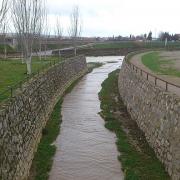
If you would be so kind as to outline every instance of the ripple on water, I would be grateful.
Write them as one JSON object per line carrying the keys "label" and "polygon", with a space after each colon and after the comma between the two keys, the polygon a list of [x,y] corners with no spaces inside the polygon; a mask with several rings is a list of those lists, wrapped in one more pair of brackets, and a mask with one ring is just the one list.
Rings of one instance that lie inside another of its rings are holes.
{"label": "ripple on water", "polygon": [[104,62],[115,61],[119,60],[119,63],[108,63],[99,68],[93,70],[93,72],[84,76],[80,82],[76,85],[72,92],[66,95],[63,102],[62,107],[62,118],[63,122],[61,126],[61,132],[56,141],[57,150],[55,155],[53,164],[52,169],[50,173],[50,180],[115,180],[119,180],[123,179],[123,174],[121,170],[120,164],[117,159],[118,153],[115,143],[116,139],[114,134],[105,129],[104,125],[104,121],[98,114],[100,111],[100,103],[98,97],[98,93],[101,88],[101,84],[107,77],[109,73],[116,69],[121,65],[122,61],[120,61],[121,57],[99,57],[94,58],[87,58],[88,63],[90,61],[97,62],[99,61]]}

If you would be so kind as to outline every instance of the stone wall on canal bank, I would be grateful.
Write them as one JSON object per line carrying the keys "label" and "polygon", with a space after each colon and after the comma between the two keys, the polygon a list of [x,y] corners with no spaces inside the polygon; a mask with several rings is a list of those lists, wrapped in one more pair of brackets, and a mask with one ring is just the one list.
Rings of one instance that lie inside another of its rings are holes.
{"label": "stone wall on canal bank", "polygon": [[164,165],[165,165],[166,169],[173,180],[180,180],[180,98],[154,85],[143,77],[138,74],[130,67],[128,63],[124,60],[121,71],[120,72],[118,86],[119,84],[119,91],[122,98],[132,119],[136,121],[139,127],[145,134],[147,140],[150,145],[154,150],[157,156]]}
{"label": "stone wall on canal bank", "polygon": [[80,56],[73,58],[56,65],[48,69],[44,72],[40,73],[40,75],[35,77],[26,84],[24,84],[22,88],[16,95],[12,100],[0,107],[0,180],[22,180],[27,179],[35,151],[41,138],[42,130],[45,126],[55,105],[59,98],[70,85],[73,82],[83,75],[87,70],[86,61],[84,56]]}

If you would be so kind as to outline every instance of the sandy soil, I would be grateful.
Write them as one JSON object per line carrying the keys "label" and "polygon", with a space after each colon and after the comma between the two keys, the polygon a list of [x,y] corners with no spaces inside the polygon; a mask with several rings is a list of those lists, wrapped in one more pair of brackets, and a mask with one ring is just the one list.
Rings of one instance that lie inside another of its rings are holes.
{"label": "sandy soil", "polygon": [[160,56],[161,56],[163,60],[167,60],[168,61],[173,63],[169,65],[171,66],[175,69],[180,70],[180,51],[162,51],[161,53],[160,51]]}

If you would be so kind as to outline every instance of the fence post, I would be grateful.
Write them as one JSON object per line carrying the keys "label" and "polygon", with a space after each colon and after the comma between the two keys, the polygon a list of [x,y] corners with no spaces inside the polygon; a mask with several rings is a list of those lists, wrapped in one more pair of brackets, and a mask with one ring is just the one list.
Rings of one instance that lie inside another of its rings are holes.
{"label": "fence post", "polygon": [[166,82],[166,92],[168,89],[168,82]]}
{"label": "fence post", "polygon": [[147,74],[147,81],[148,79],[148,72]]}
{"label": "fence post", "polygon": [[155,77],[155,85],[157,85],[157,77]]}
{"label": "fence post", "polygon": [[20,81],[19,84],[20,89],[22,90],[22,81]]}
{"label": "fence post", "polygon": [[13,96],[13,88],[11,86],[10,89],[11,99]]}

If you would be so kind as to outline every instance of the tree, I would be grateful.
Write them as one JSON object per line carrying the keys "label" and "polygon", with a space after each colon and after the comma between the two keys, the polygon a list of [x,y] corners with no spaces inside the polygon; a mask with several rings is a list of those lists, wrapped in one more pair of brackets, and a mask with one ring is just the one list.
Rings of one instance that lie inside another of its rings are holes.
{"label": "tree", "polygon": [[145,33],[143,36],[145,41],[147,38],[147,34]]}
{"label": "tree", "polygon": [[61,55],[60,50],[60,46],[63,34],[63,28],[61,23],[61,19],[59,15],[58,17],[57,15],[56,22],[55,34],[58,40],[59,48],[59,58]]}
{"label": "tree", "polygon": [[45,27],[47,28],[44,28],[45,41],[44,46],[44,53],[45,51],[44,55],[45,61],[47,58],[47,48],[48,40],[50,37],[50,32],[49,25],[48,21],[49,23],[48,18],[46,13],[45,22]]}
{"label": "tree", "polygon": [[32,54],[35,37],[35,36],[39,35],[42,28],[39,27],[41,27],[44,9],[45,1],[43,0],[13,0],[12,13],[12,17],[14,26],[17,34],[20,40],[22,53],[24,58],[27,65],[27,74],[31,74],[32,72]]}
{"label": "tree", "polygon": [[9,0],[0,0],[0,27],[3,28],[2,25],[5,18],[6,20],[6,16],[9,8]]}
{"label": "tree", "polygon": [[176,34],[173,35],[173,40],[176,41],[180,40],[179,39],[179,36]]}
{"label": "tree", "polygon": [[9,0],[0,0],[0,30],[2,35],[4,48],[4,57],[6,60],[7,54],[6,39],[7,27],[7,23],[8,25],[7,20],[7,15],[9,8]]}
{"label": "tree", "polygon": [[80,17],[79,7],[78,6],[74,6],[72,12],[70,16],[70,20],[69,35],[72,40],[74,49],[74,54],[76,57],[77,53],[77,41],[81,35],[82,31],[82,25]]}
{"label": "tree", "polygon": [[[42,52],[41,54],[42,50],[42,39],[44,39],[45,32],[47,27],[47,11],[45,7],[45,4],[40,5],[44,8],[41,9],[41,19],[38,26],[40,27],[37,29],[37,33],[39,34],[36,35],[37,39],[37,43],[39,44],[37,44],[38,54],[40,61],[42,58],[41,59],[42,55]],[[45,3],[45,1],[42,2]]]}
{"label": "tree", "polygon": [[4,18],[2,25],[2,33],[3,39],[4,53],[4,58],[6,61],[7,57],[7,44],[6,39],[8,30],[9,26],[8,28],[8,23],[7,18]]}
{"label": "tree", "polygon": [[159,35],[159,39],[163,41],[165,41],[167,39],[168,41],[175,40],[173,39],[177,37],[173,37],[175,36],[168,33],[170,32],[168,32],[161,32]]}
{"label": "tree", "polygon": [[150,31],[147,37],[147,40],[152,41],[152,32]]}

